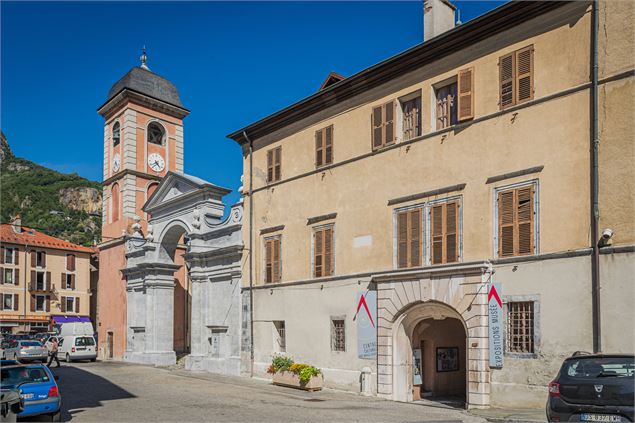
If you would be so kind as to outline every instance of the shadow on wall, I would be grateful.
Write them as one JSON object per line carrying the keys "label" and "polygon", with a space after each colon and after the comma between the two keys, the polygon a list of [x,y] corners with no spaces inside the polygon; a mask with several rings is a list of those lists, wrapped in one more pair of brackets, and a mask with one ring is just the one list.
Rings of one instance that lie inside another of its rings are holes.
{"label": "shadow on wall", "polygon": [[59,377],[58,384],[62,399],[62,421],[69,421],[81,413],[83,409],[101,407],[104,401],[135,398],[136,396],[114,384],[106,379],[77,367],[63,365],[61,368],[51,368],[54,375]]}

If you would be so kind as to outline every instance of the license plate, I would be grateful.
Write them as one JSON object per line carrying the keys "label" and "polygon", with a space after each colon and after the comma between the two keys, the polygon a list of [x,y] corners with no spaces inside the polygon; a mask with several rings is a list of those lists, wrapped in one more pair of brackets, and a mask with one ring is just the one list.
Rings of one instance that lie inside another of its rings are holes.
{"label": "license plate", "polygon": [[622,420],[621,416],[617,415],[595,414],[582,414],[581,417],[581,421],[605,422],[621,422]]}
{"label": "license plate", "polygon": [[22,398],[26,400],[31,399],[35,396],[34,395],[33,393],[28,393],[26,394],[22,394]]}

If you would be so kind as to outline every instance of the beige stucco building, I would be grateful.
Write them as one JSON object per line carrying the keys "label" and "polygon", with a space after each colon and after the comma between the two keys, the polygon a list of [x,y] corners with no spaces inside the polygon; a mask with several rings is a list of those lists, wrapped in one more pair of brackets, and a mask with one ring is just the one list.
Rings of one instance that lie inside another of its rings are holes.
{"label": "beige stucco building", "polygon": [[[627,1],[600,1],[598,9],[598,78],[593,79],[593,4],[589,2],[511,2],[457,28],[448,28],[423,43],[346,79],[332,78],[318,93],[229,135],[243,147],[245,184],[244,265],[243,288],[252,295],[254,374],[263,377],[274,353],[284,353],[322,368],[326,386],[359,392],[360,376],[371,370],[372,394],[408,402],[422,396],[459,398],[471,407],[506,406],[544,406],[547,384],[554,377],[563,359],[577,350],[633,353],[634,347],[635,202],[634,83],[635,4]],[[503,307],[504,365],[491,369],[489,358],[488,284],[500,284]],[[358,347],[358,295],[372,293],[377,299],[373,307],[377,354],[363,355]],[[446,1],[427,1],[433,10],[453,13]],[[594,133],[599,140],[597,179],[593,171]],[[593,221],[593,198],[598,197],[599,222]],[[605,229],[612,229],[612,238],[601,239]]]}
{"label": "beige stucco building", "polygon": [[90,288],[91,272],[95,271],[90,262],[93,249],[68,242],[45,234],[36,230],[21,226],[20,221],[16,220],[11,224],[0,224],[0,327],[3,333],[36,332],[52,330],[56,324],[71,316],[89,321],[89,312],[92,295]]}

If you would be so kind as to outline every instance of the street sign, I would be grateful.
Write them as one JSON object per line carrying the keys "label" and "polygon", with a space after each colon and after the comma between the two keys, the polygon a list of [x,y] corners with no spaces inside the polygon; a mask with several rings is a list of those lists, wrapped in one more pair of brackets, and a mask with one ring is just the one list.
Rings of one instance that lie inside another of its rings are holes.
{"label": "street sign", "polygon": [[489,336],[489,364],[490,368],[494,368],[501,369],[503,366],[503,332],[502,328],[503,320],[503,304],[500,296],[501,294],[501,285],[497,283],[493,283],[489,285],[488,296]]}
{"label": "street sign", "polygon": [[376,359],[377,347],[377,331],[376,327],[377,321],[377,291],[369,291],[365,292],[357,292],[356,311],[354,319],[357,324],[357,335],[358,357],[362,359]]}

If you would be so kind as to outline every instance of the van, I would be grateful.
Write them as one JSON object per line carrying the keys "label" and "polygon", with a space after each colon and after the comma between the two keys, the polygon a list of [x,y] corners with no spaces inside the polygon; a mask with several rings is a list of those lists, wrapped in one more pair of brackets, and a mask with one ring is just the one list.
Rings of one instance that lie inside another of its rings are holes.
{"label": "van", "polygon": [[71,361],[78,360],[89,360],[92,362],[96,361],[97,354],[95,338],[91,335],[70,335],[66,336],[60,337],[58,347],[58,357],[70,363]]}

